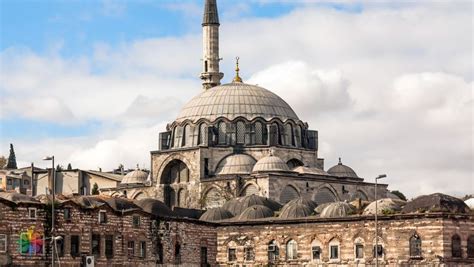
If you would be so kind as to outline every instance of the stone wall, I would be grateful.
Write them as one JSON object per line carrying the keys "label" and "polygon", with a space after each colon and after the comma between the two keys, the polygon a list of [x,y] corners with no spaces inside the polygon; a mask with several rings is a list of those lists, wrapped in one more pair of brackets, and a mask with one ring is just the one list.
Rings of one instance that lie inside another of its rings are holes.
{"label": "stone wall", "polygon": [[[374,222],[372,217],[350,217],[341,219],[305,219],[290,221],[284,221],[276,219],[272,222],[246,222],[234,224],[229,223],[218,228],[218,245],[217,262],[225,267],[234,264],[259,265],[267,266],[268,262],[268,245],[274,239],[279,247],[278,265],[293,266],[356,266],[373,265],[375,261],[373,251],[375,240]],[[455,231],[462,232],[463,250],[466,251],[467,233],[473,234],[474,230],[473,216],[448,216],[435,214],[427,216],[423,215],[404,215],[382,216],[379,221],[379,242],[383,247],[383,254],[379,261],[383,266],[444,266],[442,262],[451,263],[451,254],[450,241],[443,236],[451,236]],[[410,257],[409,240],[415,234],[421,237],[422,243],[422,257]],[[295,240],[297,244],[297,257],[293,259],[287,259],[286,245],[291,240]],[[248,262],[244,261],[244,250],[245,246],[253,246],[256,260]],[[330,260],[330,244],[336,244],[339,243],[339,258]],[[363,245],[364,258],[356,259],[354,250],[356,242]],[[312,259],[312,247],[317,245],[321,247],[321,257],[318,261]],[[474,259],[469,259],[456,260],[456,266],[472,266]],[[234,263],[228,261],[228,248],[235,248],[237,259]]]}

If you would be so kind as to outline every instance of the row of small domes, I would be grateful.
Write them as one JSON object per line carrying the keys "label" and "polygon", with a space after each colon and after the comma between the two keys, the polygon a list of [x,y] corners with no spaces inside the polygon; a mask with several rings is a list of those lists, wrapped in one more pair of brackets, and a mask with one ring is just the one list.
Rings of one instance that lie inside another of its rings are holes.
{"label": "row of small domes", "polygon": [[264,172],[284,172],[293,171],[304,174],[328,175],[328,174],[340,177],[344,177],[359,178],[352,168],[342,164],[341,161],[326,172],[320,169],[303,166],[299,166],[290,171],[289,166],[279,157],[272,155],[266,156],[257,161],[250,156],[245,154],[234,154],[223,159],[219,164],[216,170],[216,175],[245,174]]}

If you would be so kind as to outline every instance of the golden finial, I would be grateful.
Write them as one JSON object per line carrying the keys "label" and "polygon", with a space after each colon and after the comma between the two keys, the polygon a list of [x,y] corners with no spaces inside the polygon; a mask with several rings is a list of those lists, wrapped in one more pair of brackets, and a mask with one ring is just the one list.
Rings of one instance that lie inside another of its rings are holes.
{"label": "golden finial", "polygon": [[239,57],[236,57],[236,70],[235,68],[236,73],[235,78],[234,76],[233,82],[237,82],[242,83],[242,80],[240,76],[239,75]]}

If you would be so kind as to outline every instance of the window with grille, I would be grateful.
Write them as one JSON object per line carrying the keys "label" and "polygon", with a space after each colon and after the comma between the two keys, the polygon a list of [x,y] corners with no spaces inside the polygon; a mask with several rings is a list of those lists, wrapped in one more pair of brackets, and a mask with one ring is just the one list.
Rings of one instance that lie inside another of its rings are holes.
{"label": "window with grille", "polygon": [[141,217],[137,215],[133,215],[135,216],[132,216],[132,223],[134,228],[138,228],[141,224]]}
{"label": "window with grille", "polygon": [[410,239],[409,241],[410,245],[410,256],[413,257],[421,257],[422,255],[422,242],[420,237],[416,234],[414,234]]}
{"label": "window with grille", "polygon": [[105,238],[105,254],[106,258],[113,258],[114,254],[114,236],[112,235],[107,235]]}
{"label": "window with grille", "polygon": [[127,248],[127,254],[129,258],[130,258],[134,257],[135,253],[135,242],[133,241],[128,241]]}
{"label": "window with grille", "polygon": [[78,235],[71,235],[70,238],[70,255],[73,257],[79,256],[80,254],[80,240]]}
{"label": "window with grille", "polygon": [[285,144],[290,146],[294,146],[293,126],[290,124],[286,124],[285,127]]}
{"label": "window with grille", "polygon": [[142,258],[146,258],[146,241],[141,241],[140,244],[140,257]]}
{"label": "window with grille", "polygon": [[228,248],[228,261],[231,262],[236,261],[237,259],[236,253],[236,249],[234,248]]}
{"label": "window with grille", "polygon": [[339,246],[337,245],[331,245],[330,248],[330,259],[338,259],[339,257]]}
{"label": "window with grille", "polygon": [[324,204],[325,203],[334,202],[336,201],[336,197],[329,189],[324,187],[324,188],[321,189],[314,194],[313,199],[318,205]]}
{"label": "window with grille", "polygon": [[275,240],[272,240],[269,244],[267,250],[268,254],[268,258],[269,262],[275,262],[278,260],[279,254],[279,248]]}
{"label": "window with grille", "polygon": [[226,132],[227,128],[225,123],[223,122],[219,122],[218,127],[218,144],[223,145],[227,144],[226,143]]}
{"label": "window with grille", "polygon": [[36,219],[37,215],[37,209],[35,208],[28,208],[28,215],[30,219]]}
{"label": "window with grille", "polygon": [[255,122],[254,126],[253,124],[254,132],[254,143],[258,145],[264,144],[263,143],[263,130],[262,132],[263,127],[261,122]]}
{"label": "window with grille", "polygon": [[321,250],[320,246],[312,246],[312,260],[320,260],[321,256]]}
{"label": "window with grille", "polygon": [[0,234],[0,252],[7,252],[7,235],[5,234]]}
{"label": "window with grille", "polygon": [[99,211],[99,215],[98,220],[100,224],[105,224],[107,221],[107,216],[106,211]]}
{"label": "window with grille", "polygon": [[297,259],[297,242],[294,240],[289,240],[287,244],[287,248],[286,252],[287,260],[292,260]]}
{"label": "window with grille", "polygon": [[452,236],[452,257],[455,258],[461,258],[462,256],[461,239],[459,236],[459,235],[456,234]]}
{"label": "window with grille", "polygon": [[356,244],[355,247],[355,255],[357,259],[361,259],[364,258],[364,248],[363,244]]}
{"label": "window with grille", "polygon": [[255,259],[255,255],[254,248],[249,246],[248,246],[244,248],[244,260],[247,261],[254,261]]}
{"label": "window with grille", "polygon": [[99,234],[94,234],[92,235],[91,244],[91,251],[92,255],[99,256],[100,254],[100,242],[101,238]]}
{"label": "window with grille", "polygon": [[238,121],[236,124],[236,143],[239,144],[244,144],[245,142],[245,123],[242,121]]}
{"label": "window with grille", "polygon": [[205,145],[207,142],[207,134],[208,130],[207,129],[207,125],[203,123],[199,125],[199,144],[201,145]]}

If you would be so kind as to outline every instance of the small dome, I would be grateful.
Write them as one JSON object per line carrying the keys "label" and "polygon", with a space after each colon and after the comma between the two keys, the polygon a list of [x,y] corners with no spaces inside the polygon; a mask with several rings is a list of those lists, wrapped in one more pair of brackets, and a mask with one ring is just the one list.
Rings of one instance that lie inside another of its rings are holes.
{"label": "small dome", "polygon": [[313,209],[312,209],[306,205],[299,203],[293,202],[289,202],[283,207],[281,212],[279,216],[280,218],[289,219],[305,217],[309,216],[313,214]]}
{"label": "small dome", "polygon": [[354,208],[349,204],[345,202],[333,202],[326,206],[322,211],[320,215],[321,218],[328,218],[345,217],[352,214],[354,212]]}
{"label": "small dome", "polygon": [[190,120],[194,122],[200,119],[206,119],[212,122],[220,117],[224,117],[230,120],[240,117],[246,118],[249,121],[255,118],[260,117],[268,121],[274,118],[278,118],[283,121],[290,119],[297,121],[299,120],[296,114],[288,104],[276,94],[259,86],[236,82],[220,85],[203,91],[188,102],[181,110],[176,120],[179,122],[186,120]]}
{"label": "small dome", "polygon": [[322,175],[328,175],[328,173],[323,170],[322,170],[318,168],[303,166],[298,166],[291,170],[300,174],[305,174]]}
{"label": "small dome", "polygon": [[253,172],[273,172],[286,171],[290,171],[288,165],[280,158],[276,156],[271,155],[262,158],[259,160],[257,162],[253,168]]}
{"label": "small dome", "polygon": [[[402,207],[406,202],[400,200],[396,200],[389,198],[383,198],[385,199],[381,199],[377,200],[377,214],[382,214],[393,213],[401,211]],[[363,214],[366,215],[371,215],[375,214],[375,201],[373,201],[364,209]]]}
{"label": "small dome", "polygon": [[234,154],[223,159],[219,164],[216,169],[215,175],[219,175],[240,174],[250,174],[256,162],[251,156],[243,154]]}
{"label": "small dome", "polygon": [[243,211],[249,207],[256,205],[260,205],[265,206],[274,211],[280,210],[281,205],[275,201],[264,197],[258,196],[253,194],[248,196],[232,199],[223,204],[223,208],[227,209],[231,213],[235,216],[240,215]]}
{"label": "small dome", "polygon": [[358,178],[358,177],[354,170],[351,168],[347,166],[342,164],[341,159],[340,157],[339,159],[339,163],[328,170],[327,173],[335,176],[349,178]]}
{"label": "small dome", "polygon": [[313,210],[318,206],[316,202],[310,199],[303,197],[299,197],[297,198],[292,200],[288,202],[285,206],[287,205],[296,204],[302,204],[307,206],[312,210]]}
{"label": "small dome", "polygon": [[139,169],[137,165],[137,169],[136,169],[133,171],[126,174],[123,178],[121,182],[121,184],[141,184],[146,182],[148,177],[148,173],[144,171]]}
{"label": "small dome", "polygon": [[207,221],[218,221],[231,218],[234,217],[230,212],[222,207],[218,207],[216,208],[212,208],[207,210],[200,218],[200,220]]}
{"label": "small dome", "polygon": [[159,216],[172,216],[174,215],[173,211],[170,210],[168,206],[164,205],[166,204],[161,201],[153,198],[144,198],[135,201],[135,204],[145,211],[151,214]]}
{"label": "small dome", "polygon": [[435,193],[433,194],[420,196],[409,202],[403,207],[402,211],[403,213],[426,212],[440,212],[463,213],[469,213],[469,207],[460,199],[447,195],[439,193]]}
{"label": "small dome", "polygon": [[269,208],[265,206],[261,205],[254,205],[247,208],[242,212],[238,218],[238,220],[248,220],[264,218],[271,217],[274,215],[274,212]]}
{"label": "small dome", "polygon": [[314,209],[315,213],[320,214],[324,209],[325,208],[332,203],[335,203],[333,202],[327,202],[329,203],[324,203],[320,204]]}
{"label": "small dome", "polygon": [[474,198],[469,198],[471,199],[468,199],[464,201],[467,206],[472,210],[474,210]]}

